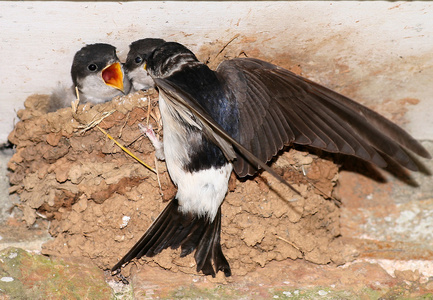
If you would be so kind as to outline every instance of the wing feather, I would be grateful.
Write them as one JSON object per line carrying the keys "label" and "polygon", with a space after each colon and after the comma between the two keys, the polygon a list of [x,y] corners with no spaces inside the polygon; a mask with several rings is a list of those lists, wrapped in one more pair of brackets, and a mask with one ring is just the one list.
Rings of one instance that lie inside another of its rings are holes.
{"label": "wing feather", "polygon": [[[297,144],[307,145],[331,152],[352,155],[373,163],[381,167],[386,167],[386,162],[382,156],[385,155],[408,169],[417,170],[417,165],[406,152],[406,148],[423,157],[430,158],[430,154],[419,142],[398,126],[377,113],[354,101],[331,90],[282,68],[260,60],[248,58],[239,58],[221,62],[216,71],[224,84],[227,96],[234,97],[238,104],[240,123],[239,134],[239,142],[255,155],[265,161],[269,161],[284,145]],[[239,176],[253,175],[256,171],[242,162],[242,157],[238,157],[234,164],[235,170]]]}
{"label": "wing feather", "polygon": [[[186,115],[192,114],[196,120],[194,120],[202,129],[204,134],[221,149],[228,161],[232,161],[238,157],[242,157],[252,165],[256,170],[261,168],[265,170],[281,182],[297,193],[300,194],[297,190],[280,176],[262,160],[255,155],[232,137],[221,125],[217,123],[203,107],[188,93],[171,81],[161,78],[153,78],[156,86],[158,87],[160,93],[168,103],[175,104],[178,111],[182,110],[179,114]],[[235,154],[235,148],[237,151]]]}

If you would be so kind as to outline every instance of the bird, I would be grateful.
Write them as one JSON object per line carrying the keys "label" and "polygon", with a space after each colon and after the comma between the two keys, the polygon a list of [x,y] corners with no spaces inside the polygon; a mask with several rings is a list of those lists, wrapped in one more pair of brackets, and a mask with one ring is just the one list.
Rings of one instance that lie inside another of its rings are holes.
{"label": "bird", "polygon": [[60,85],[54,90],[50,96],[48,108],[48,112],[52,112],[62,108],[70,106],[72,101],[77,98],[75,88],[77,88],[81,103],[88,103],[97,104],[109,101],[114,97],[127,94],[131,90],[131,85],[123,66],[116,54],[116,48],[109,44],[99,43],[89,44],[81,48],[74,56],[71,68],[71,77],[73,82],[73,86],[69,88]]}
{"label": "bird", "polygon": [[145,256],[151,257],[170,247],[174,249],[181,248],[180,257],[185,256],[195,251],[196,271],[213,277],[221,270],[225,276],[231,276],[231,268],[221,249],[221,205],[227,192],[229,177],[233,169],[238,177],[253,176],[261,169],[273,171],[266,165],[284,146],[306,145],[326,151],[356,157],[384,168],[388,159],[412,171],[418,171],[418,165],[408,153],[412,152],[422,157],[431,158],[427,150],[407,132],[378,113],[338,93],[276,65],[254,58],[235,58],[221,62],[215,71],[197,59],[193,52],[183,45],[175,42],[165,42],[146,55],[145,68],[159,92],[159,104],[163,125],[163,149],[169,175],[178,189],[177,193],[134,246],[110,271],[117,275],[123,266],[133,259]]}
{"label": "bird", "polygon": [[129,46],[129,50],[125,64],[125,68],[132,85],[133,90],[137,91],[142,90],[147,90],[152,87],[154,87],[154,83],[153,79],[149,76],[146,70],[146,66],[147,56],[151,54],[155,48],[165,43],[165,40],[158,38],[145,38],[132,42]]}

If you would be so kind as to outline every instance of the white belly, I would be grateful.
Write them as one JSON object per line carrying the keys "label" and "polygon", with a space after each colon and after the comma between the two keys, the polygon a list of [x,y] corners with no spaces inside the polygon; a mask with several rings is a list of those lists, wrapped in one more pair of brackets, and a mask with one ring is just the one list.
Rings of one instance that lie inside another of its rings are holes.
{"label": "white belly", "polygon": [[[177,196],[182,212],[191,212],[200,216],[208,216],[210,220],[214,219],[219,207],[224,199],[228,189],[228,182],[233,166],[229,163],[221,167],[202,170],[195,172],[186,172],[182,163],[190,161],[188,154],[189,143],[186,138],[186,131],[179,127],[176,120],[174,120],[170,112],[170,108],[161,96],[159,102],[160,109],[163,122],[164,137],[163,141],[164,145],[164,152],[168,171],[174,183],[178,186]],[[198,140],[202,136],[197,136]]]}

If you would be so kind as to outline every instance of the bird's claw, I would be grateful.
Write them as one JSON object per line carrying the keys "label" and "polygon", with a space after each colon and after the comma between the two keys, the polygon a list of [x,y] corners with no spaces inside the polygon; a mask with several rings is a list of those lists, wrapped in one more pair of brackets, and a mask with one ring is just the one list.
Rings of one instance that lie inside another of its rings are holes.
{"label": "bird's claw", "polygon": [[148,137],[155,149],[155,156],[160,160],[164,160],[165,156],[163,150],[163,144],[158,138],[155,133],[151,124],[144,125],[140,123],[138,125],[141,132]]}

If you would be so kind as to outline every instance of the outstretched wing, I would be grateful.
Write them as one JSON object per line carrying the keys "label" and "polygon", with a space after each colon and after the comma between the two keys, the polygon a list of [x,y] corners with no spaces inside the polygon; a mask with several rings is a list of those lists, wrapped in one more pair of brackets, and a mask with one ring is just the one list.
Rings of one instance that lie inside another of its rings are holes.
{"label": "outstretched wing", "polygon": [[[285,145],[296,144],[307,145],[331,152],[352,155],[373,163],[380,167],[385,167],[386,163],[382,156],[386,155],[401,165],[412,170],[419,170],[416,164],[407,154],[404,147],[423,157],[430,158],[430,155],[424,147],[404,130],[377,113],[333,91],[282,68],[257,59],[245,58],[238,58],[222,62],[216,71],[225,88],[228,97],[234,97],[238,103],[239,115],[239,142],[262,161],[269,161]],[[239,156],[234,162],[234,169],[239,176],[253,175],[257,170]]]}
{"label": "outstretched wing", "polygon": [[166,101],[175,107],[178,113],[183,116],[185,121],[190,122],[192,126],[197,126],[201,128],[206,137],[216,144],[221,150],[229,161],[232,161],[238,157],[241,157],[247,161],[253,169],[257,170],[261,168],[267,171],[284,184],[296,192],[300,193],[295,189],[286,181],[268,166],[266,165],[266,161],[261,160],[247,149],[222,128],[198,102],[188,93],[174,83],[168,80],[160,78],[154,78],[155,84]]}

